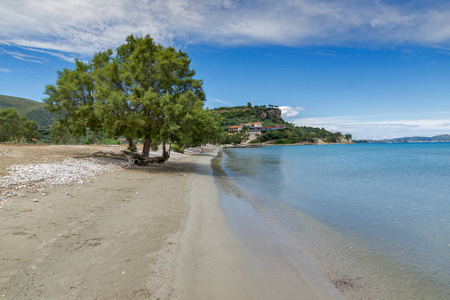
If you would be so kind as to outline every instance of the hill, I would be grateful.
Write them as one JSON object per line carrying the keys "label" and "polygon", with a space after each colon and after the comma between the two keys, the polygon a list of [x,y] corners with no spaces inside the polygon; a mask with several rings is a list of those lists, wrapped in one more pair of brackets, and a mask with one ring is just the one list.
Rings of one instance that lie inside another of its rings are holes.
{"label": "hill", "polygon": [[252,142],[258,143],[281,144],[310,144],[333,143],[352,143],[351,135],[347,135],[343,136],[340,132],[333,133],[322,128],[307,127],[303,126],[299,127],[285,121],[281,116],[281,111],[278,107],[270,105],[268,106],[252,106],[250,103],[246,106],[224,107],[220,107],[212,110],[215,114],[219,114],[223,119],[221,125],[225,131],[231,126],[236,126],[245,123],[250,123],[261,122],[263,126],[268,126],[281,125],[285,128],[274,131],[269,131],[256,134],[255,138]]}
{"label": "hill", "polygon": [[449,134],[445,134],[443,135],[439,135],[431,137],[423,137],[419,136],[411,137],[406,137],[383,140],[380,142],[395,143],[409,143],[430,142],[450,142],[450,136]]}
{"label": "hill", "polygon": [[23,98],[8,96],[4,95],[0,95],[0,109],[8,108],[12,108],[16,109],[20,116],[26,116],[28,120],[32,120],[37,122],[39,126],[50,126],[53,122],[54,116],[44,109],[44,103],[39,102]]}
{"label": "hill", "polygon": [[264,126],[281,125],[286,123],[281,116],[281,110],[276,107],[256,106],[250,106],[220,107],[212,110],[215,114],[219,114],[222,116],[223,120],[221,124],[224,129],[230,126],[238,125],[244,123],[253,123],[258,121],[263,122]]}

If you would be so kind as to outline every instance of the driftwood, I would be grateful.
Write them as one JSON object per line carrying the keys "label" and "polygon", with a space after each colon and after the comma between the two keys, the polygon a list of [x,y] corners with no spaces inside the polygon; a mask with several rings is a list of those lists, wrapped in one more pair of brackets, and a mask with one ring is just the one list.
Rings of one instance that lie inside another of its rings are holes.
{"label": "driftwood", "polygon": [[163,163],[169,159],[171,155],[165,151],[161,157],[154,157],[142,156],[141,154],[131,151],[121,150],[121,153],[108,152],[98,151],[90,154],[80,155],[74,155],[71,157],[75,158],[98,157],[108,157],[116,159],[120,159],[128,161],[128,166],[135,164],[140,166],[144,166],[155,163],[159,163],[159,164]]}

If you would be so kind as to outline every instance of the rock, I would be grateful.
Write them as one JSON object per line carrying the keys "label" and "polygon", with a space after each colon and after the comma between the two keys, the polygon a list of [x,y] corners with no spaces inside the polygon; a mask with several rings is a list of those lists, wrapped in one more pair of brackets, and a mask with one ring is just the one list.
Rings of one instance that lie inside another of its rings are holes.
{"label": "rock", "polygon": [[37,199],[33,199],[33,202],[39,202],[39,200]]}
{"label": "rock", "polygon": [[138,191],[137,193],[136,191],[136,195],[139,195]]}
{"label": "rock", "polygon": [[69,193],[67,192],[64,194],[69,195]]}

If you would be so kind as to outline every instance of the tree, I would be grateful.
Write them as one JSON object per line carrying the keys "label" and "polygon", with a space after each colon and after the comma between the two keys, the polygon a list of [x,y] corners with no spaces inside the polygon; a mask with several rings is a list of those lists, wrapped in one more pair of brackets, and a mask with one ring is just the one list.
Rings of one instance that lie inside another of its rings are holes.
{"label": "tree", "polygon": [[4,142],[16,140],[19,142],[22,137],[26,137],[25,138],[27,142],[33,142],[33,138],[34,139],[40,138],[37,130],[38,126],[35,121],[27,120],[26,117],[20,117],[18,113],[15,109],[11,108],[6,109],[0,110],[0,142]]}
{"label": "tree", "polygon": [[190,61],[186,53],[178,51],[171,47],[165,48],[160,45],[156,45],[151,37],[137,38],[131,35],[127,39],[127,43],[118,48],[116,59],[102,53],[98,54],[94,61],[104,61],[104,67],[99,70],[99,84],[96,90],[101,102],[97,107],[99,115],[105,116],[104,120],[106,128],[110,129],[116,135],[135,136],[145,139],[142,154],[145,157],[149,155],[151,144],[157,141],[163,143],[163,150],[165,150],[165,143],[175,139],[181,139],[182,131],[179,127],[190,119],[200,117],[205,96],[202,87],[202,81],[194,79],[195,71],[190,69]]}
{"label": "tree", "polygon": [[45,94],[49,96],[44,101],[46,104],[46,109],[50,112],[54,113],[58,116],[60,124],[68,129],[71,135],[78,136],[83,135],[89,130],[92,135],[92,145],[94,142],[94,133],[101,130],[101,119],[94,113],[95,95],[94,87],[95,89],[94,64],[92,63],[85,64],[77,59],[75,63],[76,67],[74,70],[65,69],[58,72],[58,78],[55,86],[51,85],[46,86]]}
{"label": "tree", "polygon": [[56,120],[52,125],[50,128],[50,135],[54,144],[67,144],[72,137],[67,126],[64,125],[60,120]]}
{"label": "tree", "polygon": [[142,163],[148,162],[149,152],[152,144],[163,143],[163,155],[159,162],[167,160],[171,154],[166,151],[166,143],[170,144],[174,142],[184,145],[213,138],[220,130],[218,122],[211,112],[203,109],[205,98],[201,80],[195,79],[195,71],[190,68],[190,60],[186,53],[156,44],[150,36],[141,38],[130,35],[124,44],[117,48],[115,58],[112,50],[97,53],[88,64],[77,63],[77,69],[73,71],[65,70],[60,74],[56,87],[49,86],[46,92],[49,97],[45,100],[49,110],[60,114],[61,125],[72,125],[76,129],[90,128],[92,130],[102,129],[110,137],[125,136],[128,140],[131,148],[133,139],[144,139],[142,155],[132,154],[135,159]]}
{"label": "tree", "polygon": [[23,132],[22,130],[23,136],[26,139],[27,143],[32,143],[34,140],[39,138],[38,125],[35,121],[29,120],[28,120],[24,117],[22,117],[22,126]]}
{"label": "tree", "polygon": [[14,138],[17,138],[17,134],[20,129],[20,119],[19,115],[15,109],[11,108],[0,110],[0,142],[10,141]]}

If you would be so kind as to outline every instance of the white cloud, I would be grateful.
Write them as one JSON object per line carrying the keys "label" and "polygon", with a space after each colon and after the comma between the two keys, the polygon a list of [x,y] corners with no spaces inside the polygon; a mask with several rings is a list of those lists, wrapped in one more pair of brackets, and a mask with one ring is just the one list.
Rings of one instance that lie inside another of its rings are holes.
{"label": "white cloud", "polygon": [[292,118],[297,117],[300,112],[306,110],[305,108],[301,107],[280,106],[279,106],[280,111],[281,110],[283,119],[288,119]]}
{"label": "white cloud", "polygon": [[10,70],[5,68],[0,68],[0,72],[2,72],[6,73],[10,72]]}
{"label": "white cloud", "polygon": [[389,116],[344,116],[332,117],[310,118],[296,119],[292,122],[298,126],[307,126],[323,128],[335,132],[339,131],[344,134],[348,133],[352,134],[354,139],[364,139],[377,140],[389,138],[412,136],[432,136],[442,134],[449,134],[450,114],[446,113],[438,119],[429,118],[425,119],[420,116],[399,116],[395,117]]}
{"label": "white cloud", "polygon": [[443,1],[421,2],[422,6],[413,4],[403,6],[392,4],[392,1],[372,0],[349,1],[343,0],[285,0],[279,1],[263,0],[249,1],[227,0],[95,0],[62,1],[58,0],[2,0],[0,4],[0,44],[11,43],[16,45],[54,51],[59,51],[89,56],[98,51],[116,47],[124,42],[126,36],[130,34],[141,35],[149,34],[162,44],[179,44],[202,43],[226,45],[253,45],[270,44],[294,46],[312,45],[391,44],[412,43],[429,46],[450,46],[450,6]]}

